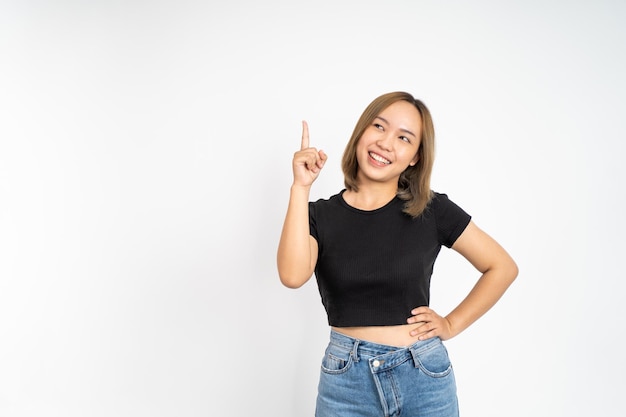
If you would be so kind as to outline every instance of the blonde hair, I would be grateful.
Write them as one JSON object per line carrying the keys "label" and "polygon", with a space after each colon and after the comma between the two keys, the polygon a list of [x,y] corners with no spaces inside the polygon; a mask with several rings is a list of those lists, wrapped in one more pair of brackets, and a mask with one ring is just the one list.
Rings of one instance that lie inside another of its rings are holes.
{"label": "blonde hair", "polygon": [[356,156],[356,150],[357,144],[365,130],[369,127],[380,113],[392,104],[399,101],[406,101],[414,105],[420,114],[422,123],[420,142],[418,152],[419,160],[414,166],[410,166],[399,176],[397,196],[406,202],[403,211],[414,218],[422,214],[433,196],[430,187],[430,182],[435,154],[435,138],[433,122],[430,112],[424,103],[414,98],[411,94],[404,92],[391,92],[378,97],[369,104],[360,117],[348,142],[342,158],[342,168],[344,175],[344,183],[347,190],[358,191],[358,183],[357,179],[358,163]]}

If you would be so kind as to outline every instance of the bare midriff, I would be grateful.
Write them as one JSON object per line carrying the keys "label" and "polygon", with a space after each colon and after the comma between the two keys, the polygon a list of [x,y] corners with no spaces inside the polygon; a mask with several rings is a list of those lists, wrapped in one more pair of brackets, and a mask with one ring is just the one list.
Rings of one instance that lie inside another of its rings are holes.
{"label": "bare midriff", "polygon": [[421,323],[414,324],[387,326],[375,326],[353,327],[331,327],[337,332],[353,338],[365,341],[392,346],[401,347],[406,347],[411,345],[418,341],[417,336],[411,336],[410,332],[414,329],[420,326]]}

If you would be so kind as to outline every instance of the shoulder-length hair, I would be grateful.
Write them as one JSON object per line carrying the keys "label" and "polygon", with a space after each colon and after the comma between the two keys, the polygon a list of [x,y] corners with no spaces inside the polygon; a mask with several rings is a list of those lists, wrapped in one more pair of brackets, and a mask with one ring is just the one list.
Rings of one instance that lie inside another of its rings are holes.
{"label": "shoulder-length hair", "polygon": [[347,190],[358,191],[358,183],[357,179],[358,163],[356,156],[356,150],[357,144],[367,127],[371,125],[376,117],[384,110],[392,104],[401,100],[406,101],[414,105],[420,114],[422,123],[421,130],[420,145],[418,151],[418,161],[414,166],[410,166],[399,176],[397,196],[406,201],[403,212],[415,218],[423,213],[432,197],[432,192],[430,188],[430,182],[435,154],[435,138],[433,122],[430,112],[423,102],[414,98],[411,94],[404,92],[391,92],[378,97],[371,102],[361,115],[356,125],[342,157],[342,168],[344,175],[344,183]]}

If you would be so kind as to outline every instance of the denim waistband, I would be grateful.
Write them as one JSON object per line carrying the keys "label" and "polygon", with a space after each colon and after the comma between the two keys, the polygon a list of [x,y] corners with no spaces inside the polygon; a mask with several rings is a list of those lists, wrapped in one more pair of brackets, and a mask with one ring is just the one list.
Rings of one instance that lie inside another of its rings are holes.
{"label": "denim waistband", "polygon": [[437,337],[422,341],[418,341],[411,345],[406,347],[400,347],[375,343],[354,338],[340,333],[331,328],[330,339],[330,343],[350,351],[354,361],[358,362],[362,356],[366,356],[369,361],[377,359],[388,366],[410,359],[417,360],[419,354],[442,344],[441,340]]}

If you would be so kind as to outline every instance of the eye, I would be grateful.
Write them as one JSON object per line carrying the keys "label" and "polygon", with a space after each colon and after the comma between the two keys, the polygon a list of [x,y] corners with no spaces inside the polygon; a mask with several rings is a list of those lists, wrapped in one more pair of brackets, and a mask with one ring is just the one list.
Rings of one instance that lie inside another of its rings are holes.
{"label": "eye", "polygon": [[384,128],[381,124],[377,123],[373,123],[373,125],[376,129],[380,130],[384,130]]}
{"label": "eye", "polygon": [[412,143],[411,142],[410,138],[409,138],[405,136],[401,136],[398,138],[408,143]]}

